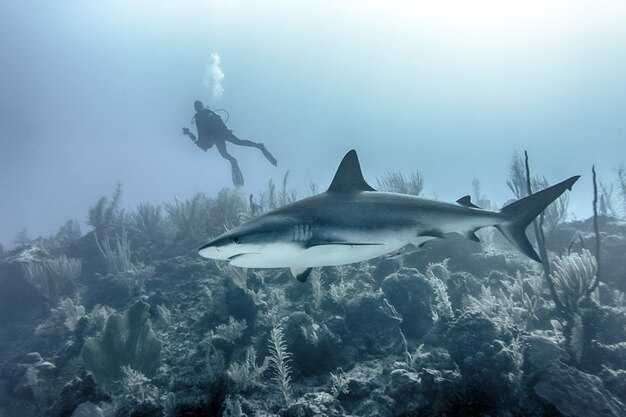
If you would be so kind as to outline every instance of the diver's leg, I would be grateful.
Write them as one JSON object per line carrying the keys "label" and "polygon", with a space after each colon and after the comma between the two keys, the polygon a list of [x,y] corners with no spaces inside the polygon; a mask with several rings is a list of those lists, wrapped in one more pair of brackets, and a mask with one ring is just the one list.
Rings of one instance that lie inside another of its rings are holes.
{"label": "diver's leg", "polygon": [[262,151],[264,155],[272,165],[277,166],[277,161],[275,157],[266,149],[265,145],[261,143],[257,143],[247,140],[242,140],[237,138],[232,132],[224,139],[229,142],[237,145],[255,147]]}
{"label": "diver's leg", "polygon": [[243,176],[238,166],[238,161],[227,152],[225,142],[222,140],[216,140],[215,144],[221,156],[228,160],[231,164],[231,169],[232,179],[235,186],[240,186],[244,185],[244,181]]}
{"label": "diver's leg", "polygon": [[237,137],[231,132],[226,136],[224,138],[225,140],[236,145],[252,147],[261,148],[262,144],[250,141],[251,140],[244,140],[240,139]]}
{"label": "diver's leg", "polygon": [[237,164],[237,160],[227,152],[225,141],[221,140],[216,140],[215,143],[216,147],[218,150],[221,156],[226,159],[232,164]]}

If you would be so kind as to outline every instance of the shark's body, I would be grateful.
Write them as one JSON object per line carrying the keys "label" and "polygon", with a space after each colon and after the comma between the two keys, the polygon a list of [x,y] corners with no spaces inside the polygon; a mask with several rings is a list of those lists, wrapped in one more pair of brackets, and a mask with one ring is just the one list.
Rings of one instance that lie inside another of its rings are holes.
{"label": "shark's body", "polygon": [[468,195],[454,203],[447,203],[394,193],[377,192],[364,181],[355,151],[350,151],[343,159],[332,183],[327,192],[301,200],[264,214],[225,233],[199,249],[200,255],[211,259],[228,260],[234,266],[258,268],[275,268],[288,267],[299,280],[305,281],[312,267],[341,265],[368,260],[397,250],[408,244],[420,246],[430,239],[443,237],[445,233],[458,232],[478,242],[475,231],[485,226],[495,226],[521,251],[536,261],[540,260],[526,236],[524,231],[527,225],[548,205],[557,198],[579,178],[574,177],[513,203],[499,211],[483,210],[473,205]]}

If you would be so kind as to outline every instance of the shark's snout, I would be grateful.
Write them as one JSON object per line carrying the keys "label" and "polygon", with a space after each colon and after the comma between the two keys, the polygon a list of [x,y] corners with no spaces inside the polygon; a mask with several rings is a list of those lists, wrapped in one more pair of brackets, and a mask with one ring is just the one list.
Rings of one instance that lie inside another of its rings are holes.
{"label": "shark's snout", "polygon": [[206,258],[220,260],[226,260],[229,256],[222,251],[220,251],[219,247],[214,244],[213,242],[209,242],[198,249],[198,254],[203,257]]}

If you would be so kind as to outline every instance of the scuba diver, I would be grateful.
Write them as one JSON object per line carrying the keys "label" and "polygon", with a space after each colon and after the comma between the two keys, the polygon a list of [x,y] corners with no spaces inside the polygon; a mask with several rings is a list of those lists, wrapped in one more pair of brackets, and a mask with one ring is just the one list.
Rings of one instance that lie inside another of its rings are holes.
{"label": "scuba diver", "polygon": [[231,164],[233,183],[237,186],[244,184],[243,176],[238,166],[237,160],[227,152],[225,142],[229,142],[238,145],[258,148],[273,166],[277,166],[277,161],[273,155],[267,150],[263,144],[237,138],[226,125],[218,114],[203,105],[200,100],[196,100],[193,105],[196,111],[191,123],[195,123],[198,133],[198,138],[187,128],[183,126],[183,134],[191,138],[197,146],[206,151],[215,144],[222,157],[228,160]]}

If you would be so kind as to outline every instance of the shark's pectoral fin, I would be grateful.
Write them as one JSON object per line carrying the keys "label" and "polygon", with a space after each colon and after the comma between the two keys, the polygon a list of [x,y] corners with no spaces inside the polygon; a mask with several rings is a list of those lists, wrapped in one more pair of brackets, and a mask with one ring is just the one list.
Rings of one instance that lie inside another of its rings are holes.
{"label": "shark's pectoral fin", "polygon": [[295,267],[291,267],[290,270],[292,274],[298,281],[303,283],[306,282],[306,281],[312,270],[312,268]]}

